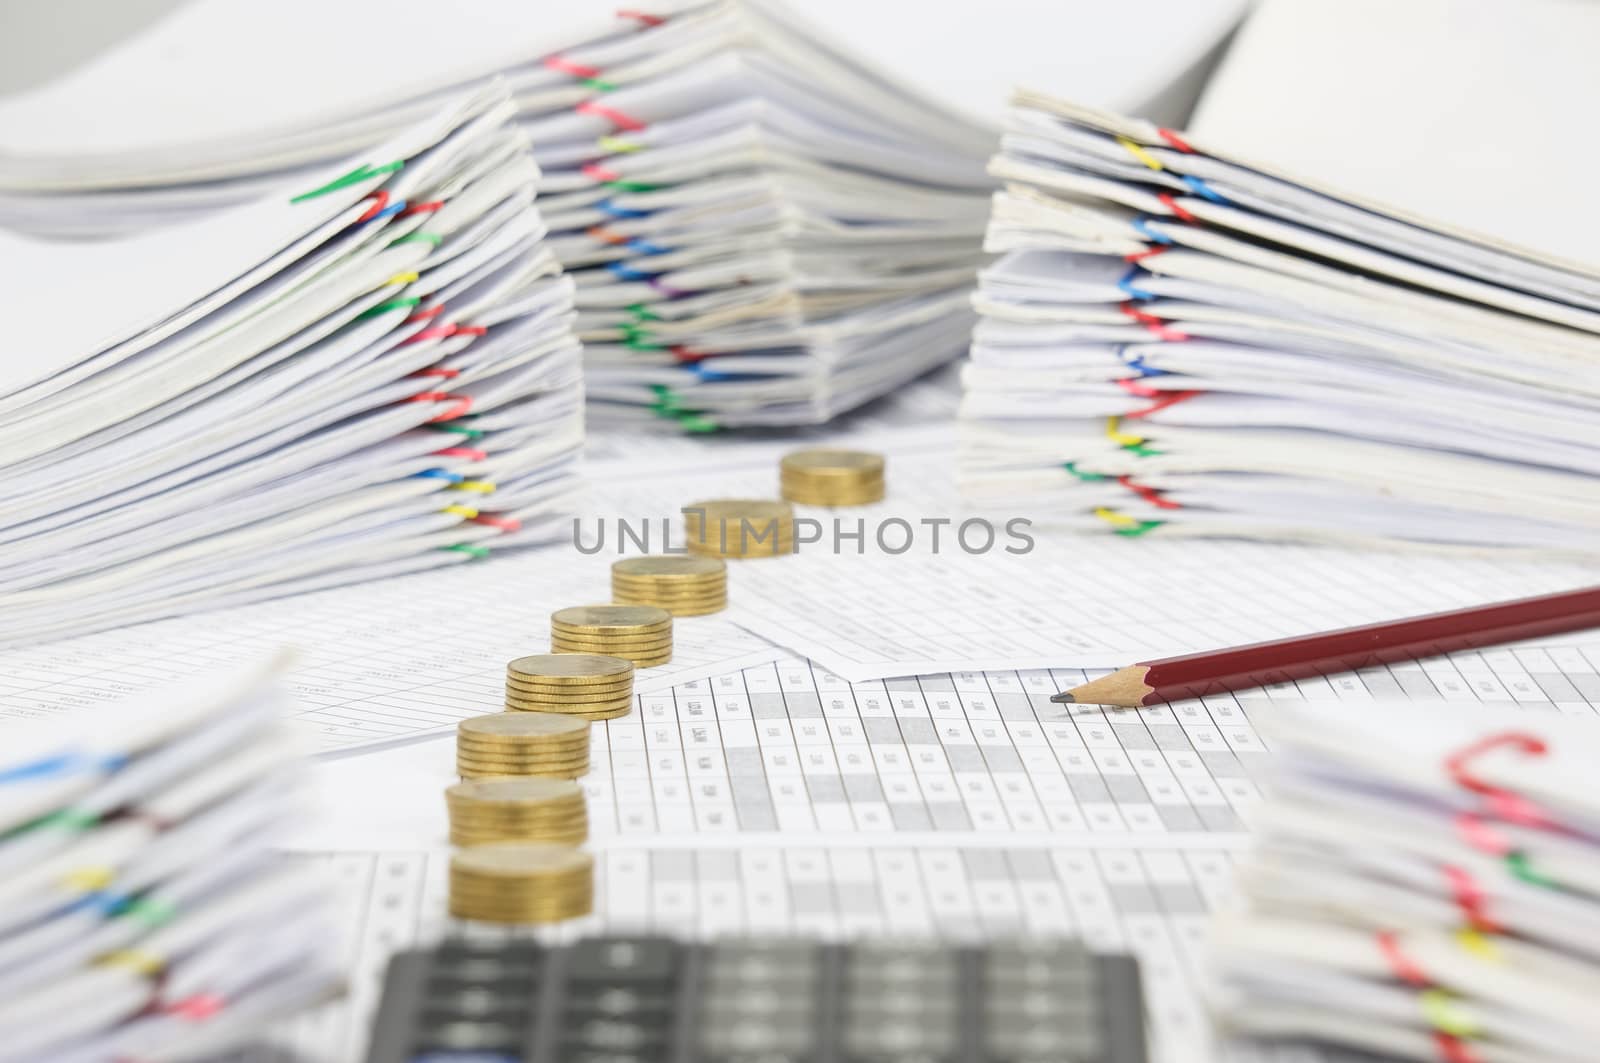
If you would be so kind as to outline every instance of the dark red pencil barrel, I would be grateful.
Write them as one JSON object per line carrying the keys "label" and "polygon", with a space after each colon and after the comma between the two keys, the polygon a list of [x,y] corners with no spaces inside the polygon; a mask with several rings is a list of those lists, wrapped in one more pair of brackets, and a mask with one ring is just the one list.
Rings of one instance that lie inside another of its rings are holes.
{"label": "dark red pencil barrel", "polygon": [[1154,691],[1144,699],[1145,704],[1195,697],[1540,637],[1600,626],[1600,586],[1579,590],[1436,614],[1141,663],[1149,669],[1144,680]]}

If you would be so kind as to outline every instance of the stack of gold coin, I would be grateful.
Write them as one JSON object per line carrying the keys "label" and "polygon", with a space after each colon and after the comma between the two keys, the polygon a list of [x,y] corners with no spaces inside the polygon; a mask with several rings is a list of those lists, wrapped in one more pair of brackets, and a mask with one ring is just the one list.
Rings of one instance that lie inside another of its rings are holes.
{"label": "stack of gold coin", "polygon": [[450,822],[450,842],[457,846],[470,846],[509,841],[542,842],[576,845],[587,839],[588,827],[585,799],[577,782],[539,778],[502,778],[465,781],[449,787],[445,793]]}
{"label": "stack of gold coin", "polygon": [[794,550],[794,511],[788,502],[773,500],[720,499],[694,503],[683,508],[686,525],[686,548],[693,554],[731,558],[776,557],[791,554]]}
{"label": "stack of gold coin", "polygon": [[592,856],[573,848],[556,844],[507,842],[493,843],[460,850],[451,858],[450,873],[449,912],[455,918],[504,924],[554,923],[590,914],[593,909],[594,880]]}
{"label": "stack of gold coin", "polygon": [[457,725],[457,771],[461,778],[470,779],[506,776],[532,776],[573,779],[588,773],[590,751],[589,722],[580,718],[536,712],[507,712],[465,719]]}
{"label": "stack of gold coin", "polygon": [[721,611],[727,605],[727,571],[725,562],[717,558],[681,556],[652,556],[619,560],[612,565],[612,597],[616,603],[656,605],[676,617],[704,615]]}
{"label": "stack of gold coin", "polygon": [[783,498],[796,503],[833,507],[862,505],[881,501],[885,494],[885,459],[880,455],[861,451],[830,449],[809,449],[789,453],[780,462],[781,493]]}
{"label": "stack of gold coin", "polygon": [[556,713],[590,719],[607,719],[625,715],[632,709],[634,664],[620,657],[578,652],[557,652],[518,658],[508,663],[505,698],[506,708],[514,712]]}
{"label": "stack of gold coin", "polygon": [[660,607],[645,605],[597,605],[573,607],[556,611],[551,617],[551,644],[556,654],[601,654],[626,659],[639,668],[666,664],[672,657],[672,615]]}

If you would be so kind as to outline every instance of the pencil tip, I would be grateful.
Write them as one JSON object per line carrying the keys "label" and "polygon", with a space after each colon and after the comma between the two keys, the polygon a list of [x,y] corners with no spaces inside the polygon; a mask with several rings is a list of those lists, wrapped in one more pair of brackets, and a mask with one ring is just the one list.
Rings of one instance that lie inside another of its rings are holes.
{"label": "pencil tip", "polygon": [[1075,703],[1075,699],[1070,692],[1062,692],[1051,696],[1049,700],[1054,703],[1067,704]]}

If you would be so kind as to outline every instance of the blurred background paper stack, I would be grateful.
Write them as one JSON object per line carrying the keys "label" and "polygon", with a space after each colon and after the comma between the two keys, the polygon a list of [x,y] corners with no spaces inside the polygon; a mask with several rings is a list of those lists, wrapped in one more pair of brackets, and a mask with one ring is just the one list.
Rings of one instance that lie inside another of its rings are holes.
{"label": "blurred background paper stack", "polygon": [[1237,876],[1242,903],[1214,923],[1214,1003],[1227,1030],[1257,1037],[1332,1043],[1389,1058],[1523,1063],[1592,1060],[1600,1030],[1592,989],[1600,983],[1600,797],[1591,783],[1600,743],[1594,720],[1467,705],[1361,705],[1343,702],[1284,706],[1253,721],[1278,754],[1267,800],[1253,820],[1257,845]]}
{"label": "blurred background paper stack", "polygon": [[72,715],[8,727],[0,764],[0,1060],[59,1063],[217,1058],[297,1010],[326,998],[339,988],[332,905],[325,902],[324,883],[301,864],[280,865],[272,849],[299,813],[292,796],[299,775],[280,721],[287,700],[275,683],[276,665],[256,665],[98,711],[91,725]]}
{"label": "blurred background paper stack", "polygon": [[562,277],[533,204],[537,174],[502,87],[488,86],[441,106],[386,142],[234,209],[131,238],[92,244],[52,243],[0,233],[0,282],[15,313],[0,387],[0,645],[478,558],[490,548],[551,538],[572,488],[582,436],[581,371],[569,280]]}
{"label": "blurred background paper stack", "polygon": [[994,172],[1008,184],[996,202],[987,245],[1006,256],[984,271],[977,302],[982,315],[965,379],[962,481],[975,499],[1052,503],[1064,521],[1130,535],[1206,534],[1502,546],[1595,552],[1600,538],[1600,262],[1578,213],[1596,157],[1593,142],[1573,140],[1600,88],[1591,48],[1600,35],[1600,7],[1549,0],[1527,3],[1266,2],[1247,25],[1204,94],[1189,132],[1105,114],[1029,91],[1019,94]]}
{"label": "blurred background paper stack", "polygon": [[[502,70],[544,175],[541,191],[556,253],[577,282],[591,398],[600,419],[688,428],[821,423],[960,355],[971,336],[971,288],[992,185],[983,168],[997,135],[987,114],[968,112],[1020,72],[1060,68],[1059,44],[1023,25],[1038,5],[1019,4],[1009,48],[969,54],[965,43],[976,19],[987,29],[1009,24],[990,9],[906,12],[900,5],[818,4],[789,7],[776,0],[706,0],[615,12],[610,2],[542,6],[475,0],[441,19],[436,5],[287,2],[256,9],[207,0],[187,5],[122,48],[66,79],[0,106],[0,224],[55,236],[94,237],[158,226],[258,193],[265,185],[367,145],[429,112],[442,95]],[[1141,64],[1110,48],[1084,63],[1092,96],[1182,113],[1242,4],[1217,0],[1173,15],[1194,30]],[[849,49],[816,28],[831,20],[851,27]],[[1112,17],[1102,35],[1127,37]]]}

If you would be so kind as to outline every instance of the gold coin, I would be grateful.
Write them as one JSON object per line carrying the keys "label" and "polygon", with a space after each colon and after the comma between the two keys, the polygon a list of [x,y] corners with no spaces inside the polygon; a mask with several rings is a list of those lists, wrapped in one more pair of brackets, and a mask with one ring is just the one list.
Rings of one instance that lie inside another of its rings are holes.
{"label": "gold coin", "polygon": [[885,471],[885,458],[880,454],[855,450],[823,448],[814,448],[789,452],[780,461],[780,470],[811,476],[844,477],[883,476]]}
{"label": "gold coin", "polygon": [[578,654],[572,655],[542,654],[518,658],[508,663],[508,678],[543,682],[552,685],[584,685],[588,683],[610,684],[633,673],[628,662],[602,655]]}
{"label": "gold coin", "polygon": [[592,718],[595,714],[629,710],[634,703],[634,698],[630,698],[591,702],[585,701],[576,701],[568,703],[546,703],[517,701],[509,698],[504,703],[507,711],[556,714]]}
{"label": "gold coin", "polygon": [[589,765],[585,764],[569,768],[540,768],[536,770],[478,769],[458,766],[457,771],[458,777],[463,780],[495,778],[526,777],[541,777],[575,779],[587,774]]}
{"label": "gold coin", "polygon": [[521,784],[512,783],[500,784],[458,784],[448,788],[445,792],[448,799],[534,803],[565,799],[582,800],[582,790],[573,784],[536,781]]}
{"label": "gold coin", "polygon": [[[672,638],[673,633],[670,627],[633,632],[621,631],[599,633],[575,630],[563,627],[551,627],[551,640],[610,646],[665,642]],[[620,605],[615,608],[649,608],[669,616],[665,611],[653,606]]]}
{"label": "gold coin", "polygon": [[512,743],[486,743],[457,740],[458,751],[485,755],[513,757],[532,756],[569,756],[589,753],[590,743],[586,736],[578,742],[548,743],[532,743],[528,742]]}
{"label": "gold coin", "polygon": [[467,718],[458,724],[458,740],[479,741],[536,741],[543,742],[567,741],[588,743],[588,728],[579,722],[557,719],[541,719],[505,713],[498,713]]}
{"label": "gold coin", "polygon": [[698,581],[706,579],[726,579],[726,565],[717,560],[679,555],[665,556],[649,556],[619,560],[613,564],[611,570],[613,580],[688,581]]}
{"label": "gold coin", "polygon": [[665,597],[703,597],[726,593],[727,585],[725,581],[705,585],[683,584],[645,584],[626,582],[614,579],[612,583],[613,595],[620,592],[645,593]]}
{"label": "gold coin", "polygon": [[[606,647],[609,653],[630,660],[635,660],[642,655],[651,655],[671,651],[674,643],[670,639],[647,642],[615,644]],[[563,649],[581,649],[590,648],[585,644],[568,642],[563,636],[552,639],[554,649],[559,652]],[[511,691],[520,695],[521,691]]]}
{"label": "gold coin", "polygon": [[569,752],[561,751],[557,752],[525,754],[494,753],[475,750],[457,749],[457,763],[468,763],[481,766],[506,765],[565,764],[588,761],[591,753],[586,749]]}
{"label": "gold coin", "polygon": [[451,869],[464,875],[497,879],[514,879],[571,874],[591,874],[595,865],[591,854],[556,846],[522,845],[500,845],[484,847],[456,854],[451,859]]}
{"label": "gold coin", "polygon": [[633,705],[631,700],[625,703],[599,708],[566,708],[560,709],[550,706],[539,708],[508,706],[511,711],[536,712],[544,712],[572,716],[590,721],[616,718],[627,715],[632,711]]}
{"label": "gold coin", "polygon": [[503,692],[505,696],[516,700],[556,704],[567,704],[577,702],[589,702],[611,700],[632,696],[634,687],[631,683],[620,687],[610,688],[577,688],[573,690],[557,692],[541,690],[531,690],[524,687],[507,684]]}
{"label": "gold coin", "polygon": [[631,632],[640,629],[650,630],[670,626],[671,618],[658,610],[641,606],[593,605],[565,608],[551,614],[552,626],[577,632],[602,634]]}
{"label": "gold coin", "polygon": [[[727,599],[724,597],[699,604],[672,604],[661,602],[651,602],[657,604],[666,609],[676,617],[685,617],[700,616],[718,612],[727,607]],[[626,596],[617,595],[620,599]]]}
{"label": "gold coin", "polygon": [[623,655],[635,663],[639,668],[652,667],[670,661],[672,657],[671,647],[667,646],[663,650],[631,651],[618,651],[619,655]]}

